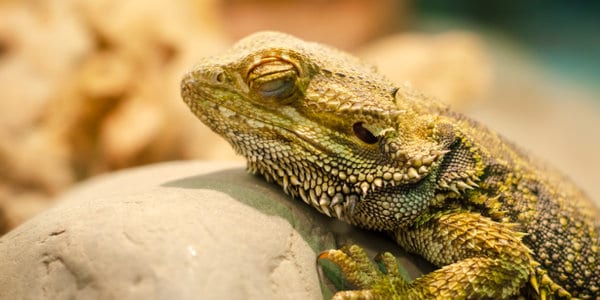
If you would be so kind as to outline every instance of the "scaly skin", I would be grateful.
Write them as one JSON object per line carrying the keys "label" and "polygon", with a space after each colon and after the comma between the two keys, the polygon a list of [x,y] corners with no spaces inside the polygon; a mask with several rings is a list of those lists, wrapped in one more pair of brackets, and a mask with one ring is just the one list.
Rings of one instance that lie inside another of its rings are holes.
{"label": "scaly skin", "polygon": [[319,256],[337,263],[352,283],[361,290],[339,292],[336,297],[410,298],[501,299],[520,295],[532,298],[569,298],[598,299],[600,285],[599,212],[589,199],[565,177],[539,163],[492,131],[405,86],[394,85],[368,65],[345,53],[319,44],[306,42],[284,34],[266,32],[250,35],[221,56],[206,59],[184,76],[182,83],[182,97],[193,113],[213,130],[228,140],[236,151],[247,158],[249,170],[281,185],[285,191],[325,214],[364,228],[388,232],[404,249],[422,256],[441,268],[409,283],[405,282],[393,271],[394,259],[384,255],[387,273],[374,268],[360,247],[354,246],[324,252]]}

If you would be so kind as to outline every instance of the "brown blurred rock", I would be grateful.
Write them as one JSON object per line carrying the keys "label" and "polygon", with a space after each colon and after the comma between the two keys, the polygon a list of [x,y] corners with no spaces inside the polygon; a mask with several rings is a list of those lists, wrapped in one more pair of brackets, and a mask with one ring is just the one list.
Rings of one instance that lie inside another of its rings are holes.
{"label": "brown blurred rock", "polygon": [[476,34],[465,32],[450,32],[436,35],[409,33],[399,34],[376,40],[356,53],[361,57],[377,66],[379,71],[395,82],[407,82],[426,94],[437,98],[459,108],[473,102],[479,101],[487,97],[492,86],[493,74],[492,61],[481,39]]}
{"label": "brown blurred rock", "polygon": [[77,68],[77,64],[90,49],[89,41],[86,37],[85,28],[81,26],[73,9],[72,1],[1,1],[0,6],[0,87],[1,94],[0,109],[0,128],[7,130],[12,134],[22,134],[33,128],[45,114],[45,107],[54,97],[71,72]]}
{"label": "brown blurred rock", "polygon": [[56,2],[47,1],[5,1],[0,3],[0,146],[0,181],[3,187],[0,196],[0,210],[11,220],[0,225],[0,232],[41,209],[36,205],[20,205],[29,194],[49,198],[78,180],[106,171],[156,161],[194,157],[233,157],[232,150],[222,142],[210,143],[212,147],[206,147],[206,139],[218,138],[194,119],[179,99],[179,82],[181,75],[200,58],[219,51],[225,44],[214,20],[214,1],[181,0],[177,1],[158,0],[150,2],[138,0],[124,2],[113,0],[94,1],[70,0]]}
{"label": "brown blurred rock", "polygon": [[375,1],[353,0],[251,0],[224,0],[219,7],[223,22],[223,27],[235,41],[256,31],[267,30],[281,31],[292,34],[306,40],[322,42],[343,49],[353,49],[375,38],[406,27],[409,19],[409,1],[403,0],[383,0]]}

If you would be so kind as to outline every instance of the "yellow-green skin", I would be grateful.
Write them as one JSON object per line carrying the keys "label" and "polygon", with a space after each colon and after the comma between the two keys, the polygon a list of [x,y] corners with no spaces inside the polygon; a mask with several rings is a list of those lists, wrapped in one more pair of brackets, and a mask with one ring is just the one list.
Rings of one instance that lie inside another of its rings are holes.
{"label": "yellow-green skin", "polygon": [[249,170],[281,185],[286,192],[301,199],[321,212],[361,227],[390,233],[403,249],[420,255],[441,268],[407,283],[394,270],[395,260],[387,253],[381,258],[388,272],[380,272],[357,245],[325,252],[319,257],[331,260],[340,266],[350,281],[360,290],[339,292],[335,298],[397,298],[506,299],[520,295],[530,298],[569,298],[598,299],[600,285],[599,212],[589,199],[565,177],[539,163],[492,131],[405,86],[392,84],[370,66],[347,54],[323,45],[306,42],[282,33],[262,32],[247,37],[221,56],[206,59],[185,75],[182,84],[182,97],[193,113],[213,130],[229,141],[236,151],[247,158]]}

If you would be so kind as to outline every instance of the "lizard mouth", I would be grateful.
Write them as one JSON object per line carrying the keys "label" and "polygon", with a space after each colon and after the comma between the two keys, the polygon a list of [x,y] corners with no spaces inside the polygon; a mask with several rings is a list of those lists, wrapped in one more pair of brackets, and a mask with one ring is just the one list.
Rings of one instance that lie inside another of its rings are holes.
{"label": "lizard mouth", "polygon": [[[294,108],[282,106],[278,108],[287,112],[270,109],[264,106],[258,106],[240,92],[230,88],[212,85],[187,76],[182,82],[182,98],[196,116],[207,126],[231,142],[235,142],[243,134],[260,136],[275,143],[285,143],[289,141],[301,142],[301,147],[313,155],[319,155],[327,152],[324,146],[310,138],[309,129],[319,126],[312,121],[301,117],[300,113],[294,113]],[[301,131],[299,124],[310,124],[303,127],[306,131]],[[290,119],[289,114],[293,115],[294,120]]]}

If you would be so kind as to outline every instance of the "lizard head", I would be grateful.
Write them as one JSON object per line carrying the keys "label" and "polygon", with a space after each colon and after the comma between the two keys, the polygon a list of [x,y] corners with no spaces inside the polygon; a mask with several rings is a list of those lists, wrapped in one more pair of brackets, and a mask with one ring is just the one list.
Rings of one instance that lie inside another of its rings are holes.
{"label": "lizard head", "polygon": [[[263,32],[246,37],[221,56],[206,59],[185,75],[182,81],[182,97],[191,110],[209,127],[229,141],[236,151],[247,158],[249,171],[260,173],[283,186],[285,191],[299,197],[322,212],[343,219],[349,219],[356,205],[369,194],[383,189],[418,183],[430,174],[444,153],[431,136],[433,117],[423,111],[416,111],[409,103],[423,99],[412,95],[407,87],[394,86],[371,66],[348,54],[317,43],[309,43],[281,33]],[[428,105],[419,105],[419,109],[426,110]]]}

